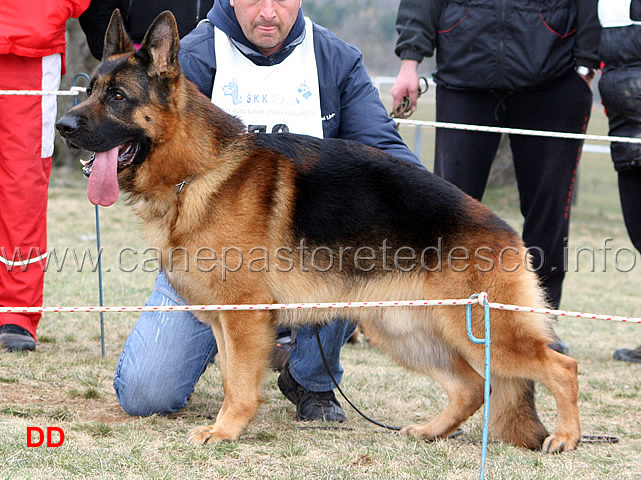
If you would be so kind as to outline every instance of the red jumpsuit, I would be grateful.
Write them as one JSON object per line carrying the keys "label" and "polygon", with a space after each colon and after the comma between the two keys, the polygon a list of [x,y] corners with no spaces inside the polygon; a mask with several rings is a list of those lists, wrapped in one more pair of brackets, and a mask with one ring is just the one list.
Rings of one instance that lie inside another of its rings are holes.
{"label": "red jumpsuit", "polygon": [[[48,189],[56,114],[56,96],[30,96],[0,95],[0,306],[41,306],[43,299],[44,267],[46,260],[46,220]],[[90,0],[22,0],[0,2],[0,90],[55,90],[59,88],[61,74],[65,74],[65,24],[69,18],[78,16],[88,7]],[[27,329],[34,337],[41,314],[0,314],[0,325],[15,324]]]}

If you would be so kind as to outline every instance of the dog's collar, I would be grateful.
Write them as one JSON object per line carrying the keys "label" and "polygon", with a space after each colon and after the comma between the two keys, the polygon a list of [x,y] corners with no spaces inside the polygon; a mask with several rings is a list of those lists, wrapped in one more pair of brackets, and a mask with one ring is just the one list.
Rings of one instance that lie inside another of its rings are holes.
{"label": "dog's collar", "polygon": [[193,181],[195,175],[191,175],[187,177],[184,180],[179,183],[175,185],[175,191],[177,194],[181,193],[184,187],[188,185]]}

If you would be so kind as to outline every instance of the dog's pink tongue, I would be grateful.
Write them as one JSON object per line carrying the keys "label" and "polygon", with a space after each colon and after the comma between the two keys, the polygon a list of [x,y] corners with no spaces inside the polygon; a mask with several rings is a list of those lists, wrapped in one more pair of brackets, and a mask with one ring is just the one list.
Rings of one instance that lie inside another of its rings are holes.
{"label": "dog's pink tongue", "polygon": [[108,151],[96,153],[88,183],[87,191],[88,197],[93,205],[109,206],[115,203],[119,194],[119,188],[117,176],[117,169],[119,146]]}

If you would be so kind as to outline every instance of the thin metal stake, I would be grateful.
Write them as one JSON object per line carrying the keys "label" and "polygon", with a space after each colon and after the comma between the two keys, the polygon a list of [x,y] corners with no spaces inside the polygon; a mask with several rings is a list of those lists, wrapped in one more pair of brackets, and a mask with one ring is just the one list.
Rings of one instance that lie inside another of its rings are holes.
{"label": "thin metal stake", "polygon": [[[102,260],[101,239],[100,234],[99,211],[99,207],[97,204],[95,207],[96,230],[96,234],[98,257],[98,272],[99,294],[99,302],[100,306],[103,306],[103,293],[102,270]],[[101,351],[102,357],[105,357],[105,342],[104,319],[104,312],[100,311]]]}
{"label": "thin metal stake", "polygon": [[[490,347],[491,343],[490,336],[490,314],[489,303],[486,296],[484,296],[483,303],[485,314],[484,313],[485,327],[485,339],[478,339],[473,335],[472,330],[471,304],[466,306],[466,324],[468,337],[474,344],[485,344],[485,364],[484,403],[483,426],[481,469],[480,479],[485,480],[485,465],[487,452],[489,425],[490,393]],[[480,294],[475,294],[469,298],[478,298]]]}
{"label": "thin metal stake", "polygon": [[[97,250],[98,260],[98,269],[99,303],[101,307],[104,306],[102,274],[102,256],[100,232],[99,211],[98,204],[95,208]],[[101,342],[101,353],[102,357],[105,357],[105,341],[104,318],[104,312],[100,311],[100,318]],[[76,83],[78,78],[83,77],[89,82],[91,78],[85,73],[80,73],[73,78],[73,86],[77,86]],[[74,105],[78,105],[78,97],[74,96]]]}

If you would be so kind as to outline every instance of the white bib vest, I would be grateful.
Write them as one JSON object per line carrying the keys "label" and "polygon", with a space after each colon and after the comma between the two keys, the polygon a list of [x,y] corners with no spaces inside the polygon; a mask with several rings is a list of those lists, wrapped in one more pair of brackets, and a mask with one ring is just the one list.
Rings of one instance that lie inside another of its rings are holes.
{"label": "white bib vest", "polygon": [[641,22],[637,21],[633,21],[630,17],[630,12],[631,0],[600,0],[598,7],[598,15],[601,26],[605,28],[622,27],[633,25],[641,25]]}
{"label": "white bib vest", "polygon": [[282,63],[271,66],[257,66],[242,54],[221,30],[215,27],[215,50],[217,69],[214,82],[211,101],[229,114],[239,117],[246,125],[249,132],[264,132],[269,133],[290,132],[323,138],[318,76],[313,43],[313,29],[311,20],[305,17],[305,38]]}

